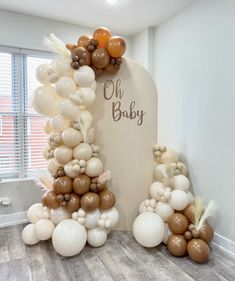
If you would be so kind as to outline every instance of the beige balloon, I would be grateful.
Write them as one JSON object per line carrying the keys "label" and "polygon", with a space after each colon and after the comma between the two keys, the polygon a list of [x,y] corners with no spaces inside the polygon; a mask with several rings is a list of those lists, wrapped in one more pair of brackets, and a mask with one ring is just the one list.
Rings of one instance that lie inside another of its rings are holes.
{"label": "beige balloon", "polygon": [[59,164],[63,165],[69,162],[72,158],[72,149],[64,145],[57,147],[54,152],[55,159],[56,159]]}
{"label": "beige balloon", "polygon": [[92,149],[90,145],[86,143],[82,143],[80,144],[74,148],[73,153],[73,157],[77,159],[82,160],[88,161],[92,156]]}
{"label": "beige balloon", "polygon": [[81,142],[83,137],[80,131],[76,130],[72,128],[68,128],[63,131],[62,136],[63,143],[67,146],[72,148],[76,146]]}
{"label": "beige balloon", "polygon": [[100,159],[94,157],[92,158],[87,161],[86,170],[85,172],[88,176],[93,177],[99,176],[103,171],[103,164]]}

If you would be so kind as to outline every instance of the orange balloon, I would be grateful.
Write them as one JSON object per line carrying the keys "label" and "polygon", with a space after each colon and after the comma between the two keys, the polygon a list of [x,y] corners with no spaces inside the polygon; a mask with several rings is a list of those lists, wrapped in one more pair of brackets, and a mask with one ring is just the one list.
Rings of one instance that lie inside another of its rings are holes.
{"label": "orange balloon", "polygon": [[98,42],[98,48],[106,48],[108,42],[111,36],[111,32],[106,28],[105,27],[101,27],[97,29],[96,29],[93,34],[93,39],[97,40]]}
{"label": "orange balloon", "polygon": [[107,44],[107,49],[111,57],[116,58],[120,57],[125,53],[126,49],[126,43],[124,39],[120,37],[116,36],[112,37],[111,37]]}
{"label": "orange balloon", "polygon": [[78,40],[77,45],[78,47],[82,47],[86,48],[88,44],[89,40],[93,39],[92,38],[90,35],[84,34],[86,35],[82,35]]}

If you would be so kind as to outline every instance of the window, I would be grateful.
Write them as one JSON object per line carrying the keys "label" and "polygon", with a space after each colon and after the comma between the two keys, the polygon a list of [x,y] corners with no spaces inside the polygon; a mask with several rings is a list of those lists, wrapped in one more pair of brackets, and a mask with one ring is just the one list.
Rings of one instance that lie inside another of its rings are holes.
{"label": "window", "polygon": [[32,96],[35,89],[39,86],[39,82],[36,80],[35,73],[37,66],[43,63],[50,63],[52,55],[48,53],[38,52],[30,52],[26,50],[10,49],[2,49],[0,46],[0,178],[12,178],[33,176],[34,172],[46,167],[46,161],[43,157],[43,150],[46,143],[46,136],[42,129],[46,118],[35,112],[31,105]]}

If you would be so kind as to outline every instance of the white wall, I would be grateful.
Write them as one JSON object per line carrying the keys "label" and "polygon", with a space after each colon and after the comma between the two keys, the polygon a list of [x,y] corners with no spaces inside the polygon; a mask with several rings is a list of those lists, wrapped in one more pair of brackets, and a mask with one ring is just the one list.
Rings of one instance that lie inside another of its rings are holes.
{"label": "white wall", "polygon": [[216,199],[220,209],[216,221],[216,232],[235,242],[235,225],[234,221],[235,207],[235,152],[234,148],[235,140],[235,129],[234,125],[235,115],[235,0],[201,0],[190,6],[174,17],[166,22],[156,29],[155,72],[159,98],[159,114],[158,121],[159,143],[172,147],[179,151],[187,161],[195,194],[201,195],[205,200]]}

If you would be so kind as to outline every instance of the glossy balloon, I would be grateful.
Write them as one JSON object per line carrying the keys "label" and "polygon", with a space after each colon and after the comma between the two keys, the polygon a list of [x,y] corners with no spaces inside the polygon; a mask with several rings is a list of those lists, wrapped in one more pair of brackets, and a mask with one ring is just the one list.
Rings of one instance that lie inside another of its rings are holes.
{"label": "glossy balloon", "polygon": [[69,77],[61,77],[61,79],[55,84],[56,92],[59,96],[63,98],[67,98],[70,94],[74,93],[76,89],[76,85],[73,79]]}
{"label": "glossy balloon", "polygon": [[108,42],[111,36],[111,33],[107,28],[103,27],[99,27],[101,28],[97,28],[94,32],[93,35],[93,39],[97,40],[98,42],[98,48],[106,48]]}
{"label": "glossy balloon", "polygon": [[161,201],[157,203],[155,210],[156,213],[166,222],[170,216],[174,213],[174,211],[168,203],[164,202],[161,202]]}
{"label": "glossy balloon", "polygon": [[80,131],[76,130],[72,128],[68,128],[63,131],[62,136],[63,143],[67,146],[72,148],[76,146],[82,141],[83,137]]}
{"label": "glossy balloon", "polygon": [[42,197],[42,201],[43,205],[48,206],[46,207],[50,208],[54,209],[59,207],[59,204],[56,199],[57,195],[54,191],[48,191],[44,193]]}
{"label": "glossy balloon", "polygon": [[54,225],[52,221],[48,219],[40,219],[35,225],[34,229],[36,237],[40,240],[47,240],[51,238],[54,230]]}
{"label": "glossy balloon", "polygon": [[83,87],[88,87],[94,83],[95,79],[95,74],[92,68],[86,65],[79,68],[79,69],[74,72],[74,79],[78,86]]}
{"label": "glossy balloon", "polygon": [[57,147],[54,152],[54,156],[56,160],[59,164],[63,165],[69,162],[72,158],[72,149],[64,145]]}
{"label": "glossy balloon", "polygon": [[73,153],[73,157],[76,159],[88,161],[92,156],[93,152],[91,146],[89,144],[85,143],[82,143],[80,144],[74,148]]}
{"label": "glossy balloon", "polygon": [[100,49],[96,49],[92,54],[92,64],[97,68],[104,68],[109,64],[110,58],[108,51],[104,48],[98,48]]}
{"label": "glossy balloon", "polygon": [[81,87],[83,88],[79,88],[74,94],[75,100],[75,102],[81,106],[86,107],[92,105],[94,103],[96,96],[94,90],[90,87]]}
{"label": "glossy balloon", "polygon": [[84,174],[82,174],[78,176],[73,180],[73,188],[74,192],[80,195],[82,195],[89,191],[89,186],[90,188],[91,181],[90,177]]}
{"label": "glossy balloon", "polygon": [[214,232],[211,226],[207,223],[205,224],[201,227],[199,232],[200,234],[200,238],[206,242],[207,243],[208,243],[212,240],[214,236]]}
{"label": "glossy balloon", "polygon": [[78,106],[77,106],[69,100],[63,100],[62,102],[61,100],[59,107],[61,115],[66,119],[71,120],[76,120],[79,115],[79,110]]}
{"label": "glossy balloon", "polygon": [[107,233],[104,229],[96,228],[92,228],[94,229],[89,229],[87,235],[87,241],[91,246],[95,247],[99,247],[103,246],[107,239]]}
{"label": "glossy balloon", "polygon": [[174,175],[173,182],[173,188],[185,191],[186,193],[189,189],[190,185],[189,181],[187,177],[183,175],[176,175],[175,177]]}
{"label": "glossy balloon", "polygon": [[83,65],[90,65],[91,61],[91,56],[89,51],[83,47],[78,47],[72,51],[72,58],[74,60],[73,58],[76,57],[76,61],[82,66]]}
{"label": "glossy balloon", "polygon": [[65,176],[63,177],[59,177],[55,180],[53,184],[54,190],[57,194],[62,194],[71,193],[72,191],[72,181],[69,177]]}
{"label": "glossy balloon", "polygon": [[25,227],[23,230],[22,235],[22,239],[25,244],[29,245],[33,245],[37,244],[40,240],[36,237],[34,230],[34,227],[35,225],[31,223],[26,226]]}
{"label": "glossy balloon", "polygon": [[93,211],[99,207],[100,200],[99,196],[95,193],[91,192],[88,192],[82,196],[81,199],[80,204],[81,202],[81,207],[85,212],[89,212]]}
{"label": "glossy balloon", "polygon": [[187,242],[184,237],[183,235],[177,235],[173,234],[175,235],[170,236],[167,243],[167,247],[169,251],[172,255],[180,257],[185,255],[187,251]]}
{"label": "glossy balloon", "polygon": [[101,213],[100,213],[99,209],[95,209],[94,211],[90,212],[86,212],[85,220],[85,224],[84,224],[87,229],[91,229],[96,227],[98,225],[98,221],[100,218]]}
{"label": "glossy balloon", "polygon": [[67,207],[66,207],[69,212],[73,212],[77,211],[80,207],[80,197],[75,193],[71,193],[71,198],[68,202]]}
{"label": "glossy balloon", "polygon": [[189,226],[188,220],[184,215],[179,213],[175,213],[170,216],[168,220],[168,224],[171,231],[175,234],[184,234],[184,233],[188,228],[188,224]]}
{"label": "glossy balloon", "polygon": [[122,57],[126,50],[126,43],[124,39],[120,37],[116,36],[115,36],[111,38],[110,39],[107,44],[107,49],[111,57],[116,58]]}
{"label": "glossy balloon", "polygon": [[58,75],[62,77],[62,76],[66,76],[73,77],[74,70],[71,67],[71,59],[60,56],[62,57],[57,58],[52,61],[52,66],[55,71]]}
{"label": "glossy balloon", "polygon": [[99,193],[100,202],[100,206],[99,204],[100,209],[105,210],[112,208],[115,204],[116,200],[115,196],[112,191],[108,190],[104,190]]}
{"label": "glossy balloon", "polygon": [[59,224],[61,221],[71,218],[71,213],[66,210],[66,209],[62,207],[57,207],[59,208],[53,209],[51,210],[50,217],[51,221],[55,224]]}
{"label": "glossy balloon", "polygon": [[176,189],[178,190],[174,190],[171,192],[171,196],[169,202],[169,203],[174,210],[180,211],[186,208],[189,202],[188,196],[187,195],[184,191],[180,190]]}
{"label": "glossy balloon", "polygon": [[50,119],[50,126],[54,131],[59,132],[63,131],[64,130],[69,127],[69,121],[65,119],[59,114],[54,116]]}
{"label": "glossy balloon", "polygon": [[99,158],[93,157],[91,158],[87,161],[86,170],[85,172],[88,176],[93,177],[99,176],[103,171],[103,164]]}
{"label": "glossy balloon", "polygon": [[27,217],[31,223],[35,223],[42,218],[42,214],[44,206],[40,203],[35,203],[37,204],[33,204],[28,210],[27,213]]}
{"label": "glossy balloon", "polygon": [[193,204],[189,204],[184,211],[184,214],[191,223],[194,223],[194,206]]}
{"label": "glossy balloon", "polygon": [[88,44],[88,43],[92,38],[92,36],[86,34],[81,36],[80,36],[77,43],[78,47],[81,47],[86,48]]}
{"label": "glossy balloon", "polygon": [[193,239],[189,241],[187,247],[188,253],[191,259],[194,261],[198,263],[203,263],[207,261],[209,257],[210,251],[209,247],[206,242],[201,239]]}
{"label": "glossy balloon", "polygon": [[49,74],[52,69],[53,72],[52,66],[49,64],[42,64],[38,66],[36,70],[36,77],[38,80],[40,82],[45,85],[49,85],[51,84]]}

